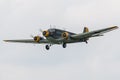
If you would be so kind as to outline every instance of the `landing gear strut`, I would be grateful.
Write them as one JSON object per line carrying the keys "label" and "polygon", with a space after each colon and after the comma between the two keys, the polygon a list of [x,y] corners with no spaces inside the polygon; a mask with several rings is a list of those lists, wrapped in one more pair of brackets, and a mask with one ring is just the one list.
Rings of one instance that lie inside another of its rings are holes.
{"label": "landing gear strut", "polygon": [[66,42],[65,44],[64,42],[62,46],[64,47],[62,48],[64,48],[68,47],[67,46]]}
{"label": "landing gear strut", "polygon": [[87,40],[86,39],[85,43],[88,44]]}

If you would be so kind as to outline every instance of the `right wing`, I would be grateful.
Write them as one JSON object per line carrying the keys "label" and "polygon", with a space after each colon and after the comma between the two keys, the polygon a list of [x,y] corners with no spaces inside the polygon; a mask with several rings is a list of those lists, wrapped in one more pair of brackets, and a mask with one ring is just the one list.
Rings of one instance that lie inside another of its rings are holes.
{"label": "right wing", "polygon": [[114,30],[118,28],[117,26],[113,26],[113,27],[106,28],[98,30],[87,32],[75,35],[72,35],[71,38],[76,39],[84,39],[92,37],[103,36],[103,32],[104,33]]}
{"label": "right wing", "polygon": [[21,39],[19,40],[3,40],[6,42],[10,42],[23,43],[29,43],[40,44],[45,43],[49,43],[49,41],[45,39],[41,40],[38,42],[37,42],[32,39]]}

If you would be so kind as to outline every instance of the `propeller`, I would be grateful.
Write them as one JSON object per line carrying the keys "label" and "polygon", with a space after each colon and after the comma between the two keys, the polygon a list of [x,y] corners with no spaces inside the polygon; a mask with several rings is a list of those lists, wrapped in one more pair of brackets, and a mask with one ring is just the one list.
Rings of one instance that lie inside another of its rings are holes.
{"label": "propeller", "polygon": [[41,29],[38,30],[41,32],[43,32],[43,30]]}
{"label": "propeller", "polygon": [[66,31],[66,29],[67,28],[63,27],[63,30]]}
{"label": "propeller", "polygon": [[50,28],[51,30],[52,26],[50,23]]}
{"label": "propeller", "polygon": [[[34,39],[34,37],[31,33],[30,37],[33,39]],[[34,43],[33,46],[36,46]]]}
{"label": "propeller", "polygon": [[56,25],[53,25],[53,28],[56,28]]}
{"label": "propeller", "polygon": [[29,36],[32,38],[34,38],[34,36],[32,35]]}

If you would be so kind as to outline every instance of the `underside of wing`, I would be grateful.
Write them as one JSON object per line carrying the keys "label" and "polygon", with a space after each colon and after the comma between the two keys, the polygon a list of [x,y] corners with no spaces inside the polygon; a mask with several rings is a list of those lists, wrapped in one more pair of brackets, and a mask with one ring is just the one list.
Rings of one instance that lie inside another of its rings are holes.
{"label": "underside of wing", "polygon": [[113,26],[113,27],[106,28],[98,30],[88,32],[75,35],[70,36],[74,39],[83,39],[92,37],[103,36],[103,32],[104,33],[114,30],[118,28],[117,26]]}
{"label": "underside of wing", "polygon": [[20,40],[3,40],[6,42],[10,42],[23,43],[33,43],[37,44],[48,43],[48,40],[44,39],[45,40],[39,40],[41,41],[37,42],[32,39],[22,39]]}

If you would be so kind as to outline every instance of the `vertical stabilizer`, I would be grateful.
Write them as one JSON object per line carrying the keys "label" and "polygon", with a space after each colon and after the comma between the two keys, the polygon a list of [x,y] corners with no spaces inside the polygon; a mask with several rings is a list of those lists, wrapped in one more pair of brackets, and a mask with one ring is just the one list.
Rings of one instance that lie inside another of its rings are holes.
{"label": "vertical stabilizer", "polygon": [[83,33],[89,32],[89,29],[86,27],[84,27]]}
{"label": "vertical stabilizer", "polygon": [[[89,32],[89,31],[88,27],[84,27],[83,33]],[[85,38],[84,41],[85,42],[87,43],[85,44],[89,43],[86,41],[90,39],[89,38]]]}

